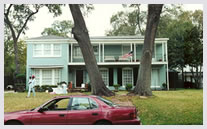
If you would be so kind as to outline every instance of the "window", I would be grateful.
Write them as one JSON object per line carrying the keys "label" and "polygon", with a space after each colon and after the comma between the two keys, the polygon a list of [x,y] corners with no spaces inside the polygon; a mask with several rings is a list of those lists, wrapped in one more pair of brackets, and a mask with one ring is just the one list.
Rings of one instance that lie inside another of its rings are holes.
{"label": "window", "polygon": [[53,51],[54,56],[60,56],[61,54],[60,44],[54,44],[53,50],[54,52]]}
{"label": "window", "polygon": [[55,76],[54,80],[54,84],[56,84],[60,82],[60,70],[58,69],[53,70],[55,71],[54,75],[55,74],[54,78]]}
{"label": "window", "polygon": [[109,84],[108,82],[109,78],[108,73],[108,69],[101,69],[100,72],[102,76],[102,78],[104,82],[104,83],[107,87]]}
{"label": "window", "polygon": [[44,56],[50,56],[51,54],[51,44],[44,44]]}
{"label": "window", "polygon": [[97,55],[98,55],[98,46],[93,46],[94,54]]}
{"label": "window", "polygon": [[127,45],[123,45],[122,48],[122,53],[123,55],[130,52],[130,46],[129,45],[125,46]]}
{"label": "window", "polygon": [[34,73],[35,77],[36,85],[40,85],[40,73],[39,69],[34,69]]}
{"label": "window", "polygon": [[61,56],[61,45],[59,44],[34,44],[33,52],[33,56],[36,57],[57,57]]}
{"label": "window", "polygon": [[35,44],[33,50],[34,48],[34,55],[37,56],[41,56],[42,54],[42,45],[40,44]]}
{"label": "window", "polygon": [[36,83],[36,85],[41,85],[39,86],[44,85],[57,85],[57,83],[61,82],[61,69],[34,69],[33,75],[35,75]]}
{"label": "window", "polygon": [[159,70],[157,69],[152,69],[151,78],[151,86],[159,86]]}
{"label": "window", "polygon": [[89,99],[91,109],[95,109],[98,108],[98,104],[94,101],[95,100]]}
{"label": "window", "polygon": [[50,102],[43,107],[45,110],[50,111],[65,110],[69,109],[68,108],[69,103],[70,99],[71,98],[66,98],[62,99],[57,99]]}
{"label": "window", "polygon": [[114,106],[112,107],[117,106],[119,105],[115,104],[112,102],[108,100],[101,97],[97,97],[97,98],[106,104],[110,106]]}
{"label": "window", "polygon": [[89,99],[87,98],[78,97],[74,97],[72,102],[71,109],[72,110],[85,110],[90,109]]}
{"label": "window", "polygon": [[42,85],[52,85],[52,70],[42,70]]}
{"label": "window", "polygon": [[123,85],[126,86],[126,84],[133,84],[133,73],[132,69],[128,68],[129,69],[123,69],[123,74],[122,75],[123,81]]}
{"label": "window", "polygon": [[74,57],[77,58],[82,58],[82,54],[81,50],[79,46],[74,46]]}

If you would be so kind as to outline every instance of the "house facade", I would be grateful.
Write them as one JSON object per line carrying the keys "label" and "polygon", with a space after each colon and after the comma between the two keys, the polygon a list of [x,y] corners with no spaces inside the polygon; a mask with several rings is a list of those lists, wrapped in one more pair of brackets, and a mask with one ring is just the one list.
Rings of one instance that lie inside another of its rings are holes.
{"label": "house facade", "polygon": [[[68,82],[72,82],[74,87],[79,87],[83,84],[90,83],[89,78],[82,55],[80,48],[78,44],[74,38],[66,38],[55,36],[41,36],[43,37],[31,38],[26,40],[27,46],[27,82],[30,75],[36,75],[36,84],[41,86],[42,85],[58,85],[56,84],[63,81]],[[91,37],[90,39],[93,46],[94,52],[100,72],[102,75],[103,80],[107,87],[113,86],[115,84],[120,84],[123,88],[128,84],[136,85],[136,81],[138,76],[138,72],[140,64],[141,55],[144,41],[144,37],[132,36],[104,36],[102,37]],[[163,83],[167,84],[168,89],[169,88],[168,73],[167,44],[168,38],[156,38],[152,58],[151,89],[158,89],[162,88]],[[132,56],[126,57],[122,56],[132,51]]]}

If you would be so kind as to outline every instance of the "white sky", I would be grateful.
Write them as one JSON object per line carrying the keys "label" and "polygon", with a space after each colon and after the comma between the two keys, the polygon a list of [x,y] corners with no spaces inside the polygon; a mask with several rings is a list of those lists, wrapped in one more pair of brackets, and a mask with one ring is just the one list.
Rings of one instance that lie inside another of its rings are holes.
{"label": "white sky", "polygon": [[[89,35],[92,36],[103,36],[105,35],[105,31],[110,29],[111,28],[110,23],[110,19],[112,15],[117,13],[118,11],[125,10],[125,8],[123,8],[121,4],[94,4],[95,9],[90,13],[88,15],[85,19],[86,25],[89,31]],[[67,5],[63,8],[63,12],[61,16],[54,18],[52,14],[50,13],[47,12],[49,11],[45,8],[42,8],[36,16],[36,19],[33,21],[28,23],[29,29],[26,33],[26,35],[28,38],[41,36],[41,32],[47,27],[51,27],[51,24],[56,20],[62,21],[63,20],[72,20],[73,22],[72,18],[68,5]],[[184,7],[185,10],[190,10],[203,9],[203,5],[201,4],[185,4]],[[143,7],[143,9],[146,9],[146,7]],[[23,35],[20,37],[24,37]]]}

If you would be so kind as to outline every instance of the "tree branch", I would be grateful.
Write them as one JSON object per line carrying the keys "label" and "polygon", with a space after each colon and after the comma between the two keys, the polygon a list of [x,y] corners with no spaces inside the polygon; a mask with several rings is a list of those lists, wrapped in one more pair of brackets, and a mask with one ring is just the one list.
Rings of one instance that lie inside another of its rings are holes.
{"label": "tree branch", "polygon": [[17,37],[16,37],[17,39],[17,41],[19,37],[24,28],[26,27],[27,23],[32,16],[37,13],[38,13],[39,9],[38,7],[35,12],[31,13],[27,18],[24,24],[19,31]]}
{"label": "tree branch", "polygon": [[11,8],[13,5],[14,4],[10,4],[8,8],[6,13],[3,14],[6,15],[8,16]]}

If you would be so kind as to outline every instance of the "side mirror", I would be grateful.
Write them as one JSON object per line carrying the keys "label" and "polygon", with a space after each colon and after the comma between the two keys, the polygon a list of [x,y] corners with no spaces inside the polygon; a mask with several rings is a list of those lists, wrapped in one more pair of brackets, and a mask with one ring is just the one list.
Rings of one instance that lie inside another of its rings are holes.
{"label": "side mirror", "polygon": [[41,108],[37,111],[41,113],[42,113],[48,109],[42,108]]}

